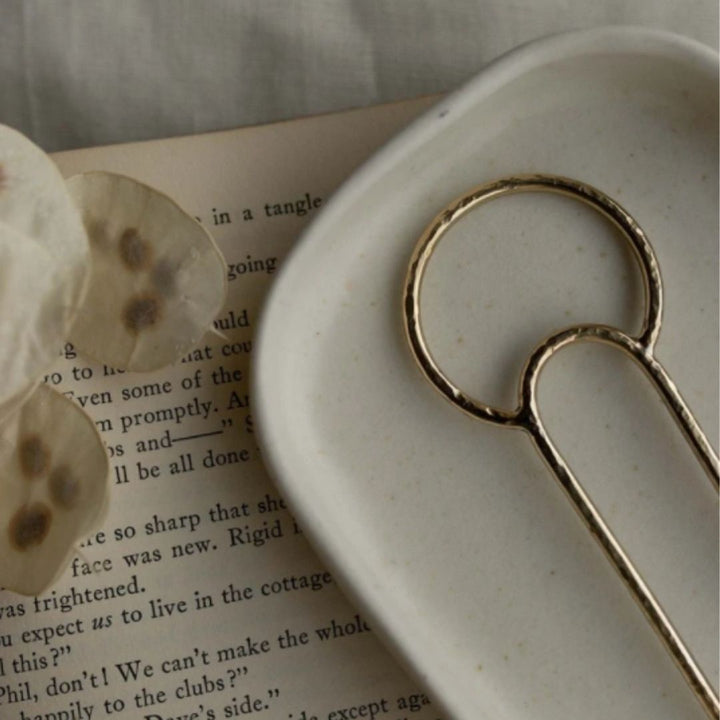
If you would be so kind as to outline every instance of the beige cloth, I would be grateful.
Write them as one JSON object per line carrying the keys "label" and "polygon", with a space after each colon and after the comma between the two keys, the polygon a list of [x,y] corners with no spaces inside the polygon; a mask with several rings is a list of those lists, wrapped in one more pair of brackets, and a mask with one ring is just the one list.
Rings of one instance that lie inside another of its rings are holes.
{"label": "beige cloth", "polygon": [[401,99],[455,88],[494,57],[530,39],[559,31],[609,24],[634,24],[672,30],[717,47],[718,7],[716,0],[407,0],[37,0],[4,0],[0,9],[0,96],[2,100],[0,120],[25,132],[48,151],[85,146],[185,134],[253,124]]}

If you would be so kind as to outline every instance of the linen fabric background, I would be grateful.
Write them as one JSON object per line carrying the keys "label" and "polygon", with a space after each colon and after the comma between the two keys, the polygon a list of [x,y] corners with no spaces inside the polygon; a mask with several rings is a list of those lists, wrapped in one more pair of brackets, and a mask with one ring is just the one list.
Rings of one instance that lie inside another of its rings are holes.
{"label": "linen fabric background", "polygon": [[640,25],[678,32],[717,49],[718,9],[717,0],[347,0],[2,0],[0,7],[0,121],[24,132],[47,151],[188,134],[258,124],[452,90],[479,71],[488,61],[526,41],[555,32],[611,24]]}

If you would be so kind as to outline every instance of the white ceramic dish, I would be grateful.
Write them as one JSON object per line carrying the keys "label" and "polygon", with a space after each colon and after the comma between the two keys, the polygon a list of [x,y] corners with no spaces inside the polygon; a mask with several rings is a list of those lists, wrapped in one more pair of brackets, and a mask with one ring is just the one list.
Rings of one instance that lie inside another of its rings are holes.
{"label": "white ceramic dish", "polygon": [[[291,254],[269,297],[258,338],[254,395],[266,463],[320,552],[396,653],[421,678],[448,715],[462,720],[659,719],[703,718],[703,712],[624,588],[522,433],[481,424],[460,413],[431,388],[415,366],[402,333],[401,290],[408,257],[423,227],[450,201],[480,183],[516,173],[555,173],[586,181],[613,196],[642,224],[656,250],[664,276],[666,307],[657,353],[712,439],[718,437],[717,58],[710,50],[675,36],[637,29],[608,28],[554,37],[522,47],[493,64],[389,144],[340,190]],[[632,331],[640,323],[642,298],[637,270],[619,238],[591,211],[564,198],[520,194],[477,209],[453,229],[432,260],[422,300],[431,348],[454,379],[477,397],[514,407],[516,377],[530,349],[553,330],[576,322],[606,322]],[[611,349],[583,344],[555,355],[541,379],[541,409],[556,442],[598,504],[711,678],[718,677],[717,497],[640,372]]]}

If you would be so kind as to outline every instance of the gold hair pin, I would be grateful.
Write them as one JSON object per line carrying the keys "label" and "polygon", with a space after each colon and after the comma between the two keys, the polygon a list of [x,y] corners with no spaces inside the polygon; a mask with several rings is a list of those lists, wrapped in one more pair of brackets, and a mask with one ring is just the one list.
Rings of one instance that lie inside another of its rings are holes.
{"label": "gold hair pin", "polygon": [[[599,341],[622,350],[640,366],[664,401],[670,413],[680,427],[717,490],[718,486],[718,458],[676,387],[653,353],[660,330],[662,314],[662,285],[659,266],[653,250],[640,226],[620,205],[603,193],[587,184],[563,177],[537,174],[505,178],[476,188],[451,204],[429,225],[414,247],[405,281],[403,303],[406,334],[415,358],[427,379],[450,401],[470,415],[488,422],[525,430],[590,531],[601,546],[710,717],[720,718],[720,700],[661,606],[581,485],[554,445],[542,422],[537,406],[536,389],[540,372],[551,355],[564,346],[581,341]],[[423,333],[419,300],[425,270],[437,244],[450,227],[470,210],[499,196],[523,192],[547,192],[564,195],[588,205],[611,221],[629,243],[639,264],[644,284],[645,306],[642,328],[636,337],[616,328],[600,324],[578,325],[553,334],[536,347],[527,361],[521,376],[518,405],[514,411],[503,410],[486,404],[466,394],[445,375],[429,350]]]}

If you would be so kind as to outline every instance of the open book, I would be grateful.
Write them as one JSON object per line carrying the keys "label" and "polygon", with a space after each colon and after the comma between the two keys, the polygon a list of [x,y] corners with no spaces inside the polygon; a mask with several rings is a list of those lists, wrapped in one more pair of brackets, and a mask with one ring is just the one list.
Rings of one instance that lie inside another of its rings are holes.
{"label": "open book", "polygon": [[92,169],[123,173],[164,191],[195,216],[214,234],[228,262],[229,297],[212,333],[172,369],[147,374],[119,373],[79,356],[69,343],[45,381],[75,399],[95,420],[112,458],[112,506],[103,528],[84,543],[60,581],[41,597],[29,598],[0,591],[0,717],[4,720],[95,720],[102,718],[158,720],[215,720],[244,717],[292,720],[374,718],[427,720],[438,716],[427,698],[380,645],[362,616],[350,605],[308,545],[299,526],[266,475],[255,441],[248,381],[253,335],[264,295],[297,236],[345,177],[383,142],[432,102],[422,100],[228,132],[62,153],[55,158],[65,176]]}

